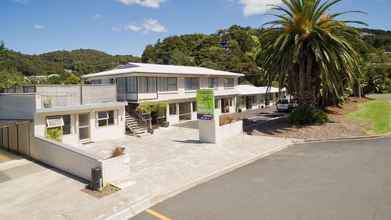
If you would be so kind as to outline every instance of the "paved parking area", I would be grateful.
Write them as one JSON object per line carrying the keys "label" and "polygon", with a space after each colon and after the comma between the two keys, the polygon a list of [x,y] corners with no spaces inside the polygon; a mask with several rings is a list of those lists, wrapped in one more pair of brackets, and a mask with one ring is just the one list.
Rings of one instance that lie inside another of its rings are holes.
{"label": "paved parking area", "polygon": [[[259,137],[244,135],[233,137],[220,144],[206,144],[198,142],[198,130],[192,128],[172,127],[157,131],[154,135],[148,135],[141,138],[133,137],[128,137],[107,142],[109,146],[122,145],[128,146],[127,151],[130,157],[130,176],[115,184],[123,186],[122,190],[104,198],[99,199],[81,191],[85,188],[85,183],[57,171],[38,165],[29,165],[22,168],[18,168],[20,173],[27,171],[31,173],[0,184],[0,219],[104,219],[108,217],[116,218],[132,216],[162,201],[197,185],[236,169],[267,155],[281,150],[293,144],[295,140],[266,137]],[[103,142],[99,145],[104,149],[105,143]]]}
{"label": "paved parking area", "polygon": [[[157,205],[151,208],[152,212],[144,212],[131,220],[157,220],[161,219],[184,220],[236,220],[240,219],[247,220],[263,219],[274,220],[386,220],[391,219],[391,138],[380,138],[382,139],[322,143],[316,143],[297,145],[286,149],[226,175],[199,186]],[[159,218],[155,214],[163,215],[168,218]]]}

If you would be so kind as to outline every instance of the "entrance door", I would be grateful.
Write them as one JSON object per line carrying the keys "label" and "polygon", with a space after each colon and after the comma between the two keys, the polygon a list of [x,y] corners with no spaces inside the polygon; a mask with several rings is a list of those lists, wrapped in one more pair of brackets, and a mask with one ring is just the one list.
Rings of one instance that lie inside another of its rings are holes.
{"label": "entrance door", "polygon": [[222,102],[221,107],[221,112],[224,113],[229,113],[230,111],[230,99],[221,99],[221,104]]}
{"label": "entrance door", "polygon": [[90,117],[89,113],[84,113],[86,114],[79,114],[79,140],[82,142],[86,142],[90,141]]}
{"label": "entrance door", "polygon": [[189,102],[187,103],[180,103],[179,106],[179,118],[181,121],[186,120],[191,120],[191,103]]}
{"label": "entrance door", "polygon": [[246,108],[247,110],[251,110],[252,108],[253,100],[253,96],[247,96],[246,99]]}

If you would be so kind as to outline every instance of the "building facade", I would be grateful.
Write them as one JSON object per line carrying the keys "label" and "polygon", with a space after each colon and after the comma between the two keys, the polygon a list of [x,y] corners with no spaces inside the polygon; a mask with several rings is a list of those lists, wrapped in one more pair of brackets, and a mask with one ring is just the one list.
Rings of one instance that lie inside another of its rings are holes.
{"label": "building facade", "polygon": [[0,96],[0,120],[28,120],[32,122],[33,128],[33,137],[48,137],[53,130],[57,130],[60,134],[61,142],[65,144],[74,145],[79,145],[85,143],[99,141],[111,138],[113,139],[125,136],[125,107],[127,103],[121,102],[117,102],[116,85],[73,85],[71,86],[42,85],[38,86],[33,86],[21,87],[17,89],[4,91]]}
{"label": "building facade", "polygon": [[[130,63],[116,69],[99,73],[84,75],[85,82],[91,84],[116,84],[117,89],[118,101],[125,101],[129,103],[128,112],[132,113],[138,105],[144,102],[162,102],[166,103],[165,119],[172,124],[180,123],[180,122],[197,119],[196,105],[195,98],[198,89],[214,89],[216,99],[215,106],[216,114],[227,114],[249,109],[261,108],[266,106],[266,89],[259,90],[258,87],[252,86],[253,90],[251,94],[245,94],[241,95],[240,87],[238,84],[238,80],[243,74],[215,70],[199,67],[195,67],[163,65],[134,63]],[[260,99],[252,100],[253,96],[259,95]],[[262,99],[264,103],[261,105]]]}

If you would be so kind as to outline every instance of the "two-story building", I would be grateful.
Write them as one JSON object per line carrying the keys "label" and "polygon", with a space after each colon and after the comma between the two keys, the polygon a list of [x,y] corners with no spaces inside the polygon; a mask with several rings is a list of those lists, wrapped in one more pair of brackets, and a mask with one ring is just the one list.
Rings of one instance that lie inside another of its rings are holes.
{"label": "two-story building", "polygon": [[[196,120],[196,93],[198,89],[211,88],[215,90],[216,102],[216,113],[221,114],[232,113],[236,112],[240,94],[238,87],[238,79],[245,75],[242,74],[199,67],[184,66],[164,65],[137,63],[130,63],[112,70],[83,76],[86,83],[93,84],[116,84],[117,88],[118,101],[125,101],[129,103],[127,111],[131,114],[141,102],[156,102],[163,101],[167,103],[166,120],[173,124],[189,120]],[[262,106],[257,101],[248,102],[243,109],[253,109]],[[254,96],[258,93],[261,95],[266,95],[266,90],[255,90],[250,95]]]}

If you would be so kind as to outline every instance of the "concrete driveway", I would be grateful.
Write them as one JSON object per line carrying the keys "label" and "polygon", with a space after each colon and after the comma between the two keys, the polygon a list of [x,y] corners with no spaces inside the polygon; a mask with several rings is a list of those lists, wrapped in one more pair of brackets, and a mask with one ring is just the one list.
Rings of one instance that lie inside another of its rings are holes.
{"label": "concrete driveway", "polygon": [[179,220],[197,220],[201,219],[214,220],[262,219],[275,220],[350,220],[391,220],[391,138],[382,138],[384,139],[308,144],[296,145],[243,168],[195,188],[166,201],[137,216],[132,220],[147,220],[166,219],[160,217],[164,216],[168,219]]}

